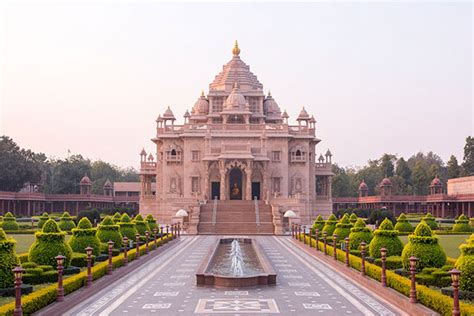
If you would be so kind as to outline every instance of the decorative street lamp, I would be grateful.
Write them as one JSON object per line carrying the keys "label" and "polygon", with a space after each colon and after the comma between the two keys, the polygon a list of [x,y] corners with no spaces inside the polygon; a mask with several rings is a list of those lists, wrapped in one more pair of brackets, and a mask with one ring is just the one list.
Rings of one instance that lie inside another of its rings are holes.
{"label": "decorative street lamp", "polygon": [[16,316],[22,316],[23,314],[22,310],[21,297],[21,296],[22,274],[26,271],[25,270],[19,266],[17,266],[11,271],[13,271],[15,279],[14,286],[15,284],[15,307],[13,315]]}
{"label": "decorative street lamp", "polygon": [[323,231],[324,248],[324,254],[327,255],[327,231]]}
{"label": "decorative street lamp", "polygon": [[302,228],[301,224],[298,224],[298,242],[300,240]]}
{"label": "decorative street lamp", "polygon": [[360,244],[361,252],[361,275],[364,276],[365,276],[365,260],[366,244],[363,240]]}
{"label": "decorative street lamp", "polygon": [[154,247],[156,250],[157,246],[157,238],[158,228],[156,227],[153,228],[154,238]]}
{"label": "decorative street lamp", "polygon": [[113,268],[112,264],[112,260],[113,248],[114,242],[109,240],[108,245],[108,265],[107,274],[112,274],[112,268]]}
{"label": "decorative street lamp", "polygon": [[189,215],[187,211],[183,209],[179,209],[175,215],[175,216],[180,218],[180,220],[177,225],[177,229],[178,239],[180,236],[181,224],[182,222],[184,226],[184,218],[188,217]]}
{"label": "decorative street lamp", "polygon": [[303,244],[306,244],[306,234],[305,236],[306,232],[306,227],[304,224],[302,227],[303,235],[302,233],[303,240]]}
{"label": "decorative street lamp", "polygon": [[169,226],[167,223],[166,228],[166,234],[168,237],[169,231]]}
{"label": "decorative street lamp", "polygon": [[419,259],[413,256],[412,255],[409,259],[410,265],[410,275],[411,281],[410,294],[409,299],[410,297],[410,303],[417,303],[416,281],[416,266]]}
{"label": "decorative street lamp", "polygon": [[135,258],[138,259],[139,259],[140,255],[139,247],[140,235],[138,233],[135,235],[136,239],[136,254]]}
{"label": "decorative street lamp", "polygon": [[179,223],[178,222],[177,227],[178,238],[180,238],[181,232],[181,223]]}
{"label": "decorative street lamp", "polygon": [[346,267],[349,267],[350,266],[349,261],[349,241],[350,241],[349,237],[346,237],[345,240],[345,263]]}
{"label": "decorative street lamp", "polygon": [[86,253],[87,269],[87,280],[86,287],[90,287],[92,284],[92,273],[91,269],[92,265],[92,258],[93,248],[89,246],[85,248]]}
{"label": "decorative street lamp", "polygon": [[333,254],[334,260],[337,260],[337,234],[333,234]]}
{"label": "decorative street lamp", "polygon": [[64,256],[60,254],[59,255],[55,257],[55,258],[57,262],[58,280],[57,295],[57,302],[61,302],[64,301],[64,297],[63,278],[63,265],[65,257],[66,256]]}
{"label": "decorative street lamp", "polygon": [[123,237],[123,241],[124,247],[123,249],[124,253],[124,266],[127,266],[128,264],[128,255],[127,251],[128,245],[128,241],[129,241],[127,237]]}
{"label": "decorative street lamp", "polygon": [[318,245],[319,243],[319,229],[316,229],[315,232],[315,246],[317,252],[319,249]]}
{"label": "decorative street lamp", "polygon": [[450,272],[452,281],[453,293],[453,308],[452,315],[455,316],[459,316],[460,314],[459,299],[459,280],[461,272],[455,268],[448,272]]}
{"label": "decorative street lamp", "polygon": [[387,286],[386,281],[386,263],[387,249],[384,247],[380,249],[381,253],[382,272],[381,277],[381,282],[383,287],[385,287]]}
{"label": "decorative street lamp", "polygon": [[312,248],[312,238],[313,236],[312,232],[312,228],[310,228],[309,231],[309,247]]}
{"label": "decorative street lamp", "polygon": [[291,229],[291,235],[293,239],[294,237],[294,223],[291,223],[290,227],[291,227],[290,231]]}
{"label": "decorative street lamp", "polygon": [[295,218],[297,217],[296,213],[292,210],[286,210],[283,216],[284,218],[288,218],[288,221],[291,226],[291,233],[293,238],[294,238],[296,234],[295,225],[293,222],[293,218]]}
{"label": "decorative street lamp", "polygon": [[146,254],[149,254],[149,231],[145,231],[146,247]]}

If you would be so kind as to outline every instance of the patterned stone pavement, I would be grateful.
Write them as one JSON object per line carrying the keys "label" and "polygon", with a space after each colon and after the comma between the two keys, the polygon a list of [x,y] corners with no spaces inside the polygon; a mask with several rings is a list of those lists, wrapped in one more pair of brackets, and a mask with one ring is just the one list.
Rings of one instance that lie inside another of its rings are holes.
{"label": "patterned stone pavement", "polygon": [[130,275],[118,281],[71,309],[66,315],[147,315],[152,314],[171,315],[210,314],[214,315],[225,314],[245,315],[282,314],[312,315],[316,314],[333,315],[402,315],[400,310],[361,288],[352,282],[294,246],[289,237],[261,236],[256,237],[277,273],[277,285],[241,289],[233,288],[228,289],[205,287],[196,287],[195,282],[195,272],[215,239],[215,236],[187,236],[174,246]]}

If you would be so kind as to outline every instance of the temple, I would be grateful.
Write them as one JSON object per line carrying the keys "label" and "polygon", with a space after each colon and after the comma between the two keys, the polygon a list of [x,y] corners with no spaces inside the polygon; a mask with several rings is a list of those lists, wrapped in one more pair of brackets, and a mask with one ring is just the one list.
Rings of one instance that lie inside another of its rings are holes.
{"label": "temple", "polygon": [[[189,227],[191,232],[234,232],[233,227],[246,226],[249,233],[281,233],[285,220],[283,213],[290,208],[297,214],[296,222],[309,224],[317,214],[330,214],[332,210],[331,187],[331,153],[328,149],[324,154],[315,150],[320,140],[316,136],[316,120],[303,107],[296,119],[297,125],[289,125],[287,112],[282,110],[270,93],[264,95],[263,86],[240,57],[240,50],[236,41],[232,58],[209,86],[209,94],[201,93],[191,110],[184,113],[184,125],[177,125],[175,115],[169,106],[157,119],[156,135],[152,140],[156,145],[156,154],[141,152],[141,180],[140,213],[155,215],[160,223],[173,223],[175,213],[181,208],[189,213]],[[156,181],[156,195],[150,189]]]}

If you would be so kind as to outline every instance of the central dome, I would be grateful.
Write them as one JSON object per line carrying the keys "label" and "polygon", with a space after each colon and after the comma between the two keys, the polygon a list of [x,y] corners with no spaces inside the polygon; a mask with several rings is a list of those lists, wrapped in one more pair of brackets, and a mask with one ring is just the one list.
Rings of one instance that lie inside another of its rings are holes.
{"label": "central dome", "polygon": [[239,92],[239,86],[237,82],[235,82],[232,91],[224,103],[224,111],[233,111],[238,110],[243,111],[247,110],[249,106],[244,96],[240,93]]}

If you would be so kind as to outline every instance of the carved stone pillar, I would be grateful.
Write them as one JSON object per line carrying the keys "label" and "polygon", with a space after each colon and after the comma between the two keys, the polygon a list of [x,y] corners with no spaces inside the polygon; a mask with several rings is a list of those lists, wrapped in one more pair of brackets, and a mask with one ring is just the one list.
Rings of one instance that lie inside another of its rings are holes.
{"label": "carved stone pillar", "polygon": [[248,163],[248,167],[246,171],[246,200],[251,200],[253,199],[252,194],[252,172],[253,164],[251,161]]}
{"label": "carved stone pillar", "polygon": [[205,166],[204,185],[204,191],[203,198],[207,200],[210,193],[209,192],[209,163],[207,162],[205,162]]}
{"label": "carved stone pillar", "polygon": [[220,180],[220,200],[224,200],[226,199],[225,188],[225,173],[226,175],[225,168],[225,164],[223,161],[219,161]]}

